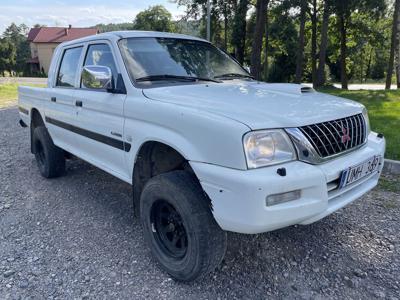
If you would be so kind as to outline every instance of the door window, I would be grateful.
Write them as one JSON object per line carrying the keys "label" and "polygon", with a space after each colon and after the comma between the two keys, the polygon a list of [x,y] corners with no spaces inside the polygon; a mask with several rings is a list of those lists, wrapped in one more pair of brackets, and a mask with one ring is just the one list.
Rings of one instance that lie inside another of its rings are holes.
{"label": "door window", "polygon": [[116,79],[118,74],[113,56],[110,47],[106,44],[93,44],[88,47],[88,49],[84,64],[84,66],[95,65],[101,66],[105,66],[110,68],[112,72],[113,78]]}
{"label": "door window", "polygon": [[56,86],[67,87],[74,87],[77,73],[80,56],[82,51],[82,47],[78,47],[76,48],[66,49],[64,52],[59,70],[57,78]]}

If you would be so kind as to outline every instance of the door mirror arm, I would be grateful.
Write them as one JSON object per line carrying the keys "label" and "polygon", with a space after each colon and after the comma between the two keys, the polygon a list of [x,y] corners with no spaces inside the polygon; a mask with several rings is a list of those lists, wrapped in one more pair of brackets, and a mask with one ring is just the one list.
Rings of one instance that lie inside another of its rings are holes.
{"label": "door mirror arm", "polygon": [[116,82],[113,77],[112,82],[112,88],[108,89],[107,88],[107,92],[114,94],[127,94],[126,88],[121,74],[119,73],[118,73]]}

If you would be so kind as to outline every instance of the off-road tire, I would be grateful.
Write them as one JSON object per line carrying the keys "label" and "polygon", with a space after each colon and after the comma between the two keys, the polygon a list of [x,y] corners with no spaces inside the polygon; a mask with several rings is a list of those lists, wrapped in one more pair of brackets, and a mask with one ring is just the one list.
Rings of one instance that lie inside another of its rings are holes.
{"label": "off-road tire", "polygon": [[[227,241],[226,232],[222,230],[216,222],[212,214],[209,200],[195,177],[187,171],[172,171],[152,178],[147,182],[142,193],[140,201],[140,213],[145,239],[150,248],[153,255],[163,269],[175,279],[181,281],[192,281],[214,270],[222,261],[225,254]],[[154,211],[160,203],[164,204],[173,208],[181,218],[183,226],[187,236],[186,251],[178,257],[166,248],[159,237],[162,230],[158,230],[154,220]]]}
{"label": "off-road tire", "polygon": [[58,147],[54,145],[54,144],[45,126],[39,126],[34,129],[32,143],[33,141],[33,149],[34,153],[38,166],[41,175],[46,178],[51,178],[58,177],[64,174],[65,170],[65,162],[64,151]]}

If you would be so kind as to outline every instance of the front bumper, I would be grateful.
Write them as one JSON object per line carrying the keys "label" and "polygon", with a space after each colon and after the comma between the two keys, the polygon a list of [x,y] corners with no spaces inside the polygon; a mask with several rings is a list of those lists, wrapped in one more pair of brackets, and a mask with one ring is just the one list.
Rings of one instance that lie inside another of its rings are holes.
{"label": "front bumper", "polygon": [[[190,162],[204,190],[208,195],[212,202],[214,217],[222,229],[235,232],[252,234],[269,231],[297,224],[310,224],[330,214],[355,200],[376,186],[383,166],[383,159],[378,171],[342,189],[337,188],[338,179],[344,169],[357,164],[374,155],[384,155],[385,147],[385,139],[377,137],[376,133],[371,133],[365,146],[352,152],[320,165],[312,165],[299,161],[295,161],[279,165],[251,170],[238,170],[197,162]],[[271,206],[266,206],[266,196],[288,192],[301,189],[301,195],[299,199]],[[285,177],[277,175],[277,168],[286,167],[287,173]]]}

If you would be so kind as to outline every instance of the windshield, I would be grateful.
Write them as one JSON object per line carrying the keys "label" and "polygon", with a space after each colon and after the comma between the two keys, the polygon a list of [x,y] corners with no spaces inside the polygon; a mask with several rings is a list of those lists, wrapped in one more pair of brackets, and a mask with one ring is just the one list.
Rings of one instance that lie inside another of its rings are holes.
{"label": "windshield", "polygon": [[193,77],[201,80],[208,79],[220,78],[225,76],[230,77],[237,75],[237,77],[248,77],[249,75],[245,70],[225,53],[207,42],[192,40],[169,38],[157,38],[149,37],[147,38],[130,38],[120,40],[119,44],[124,61],[131,78],[140,81],[145,81],[160,80],[160,79],[173,81],[179,79],[179,77]]}

